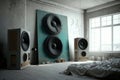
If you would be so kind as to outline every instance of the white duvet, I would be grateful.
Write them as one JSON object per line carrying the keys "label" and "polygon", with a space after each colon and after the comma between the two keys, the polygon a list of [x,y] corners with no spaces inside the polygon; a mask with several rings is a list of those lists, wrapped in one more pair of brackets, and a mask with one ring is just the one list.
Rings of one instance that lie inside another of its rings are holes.
{"label": "white duvet", "polygon": [[120,76],[120,59],[116,58],[112,58],[114,59],[105,60],[105,61],[91,63],[79,64],[72,64],[69,66],[68,67],[64,72],[66,74],[79,75],[77,76],[82,75],[87,75],[99,78],[103,78],[113,74],[116,74]]}

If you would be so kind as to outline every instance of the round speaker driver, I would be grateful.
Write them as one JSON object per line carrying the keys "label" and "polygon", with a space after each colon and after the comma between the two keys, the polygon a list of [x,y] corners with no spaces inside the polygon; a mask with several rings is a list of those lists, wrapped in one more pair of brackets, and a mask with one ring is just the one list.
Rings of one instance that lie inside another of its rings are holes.
{"label": "round speaker driver", "polygon": [[26,51],[28,50],[30,43],[30,41],[28,33],[25,31],[23,31],[21,35],[21,45],[23,50]]}
{"label": "round speaker driver", "polygon": [[48,36],[44,42],[44,50],[47,54],[48,56],[52,58],[56,58],[56,57],[60,56],[60,53],[61,55],[63,45],[61,40],[57,37],[53,36],[49,36],[49,38]]}
{"label": "round speaker driver", "polygon": [[79,40],[78,45],[81,50],[83,50],[87,48],[88,47],[88,43],[86,39],[83,38]]}

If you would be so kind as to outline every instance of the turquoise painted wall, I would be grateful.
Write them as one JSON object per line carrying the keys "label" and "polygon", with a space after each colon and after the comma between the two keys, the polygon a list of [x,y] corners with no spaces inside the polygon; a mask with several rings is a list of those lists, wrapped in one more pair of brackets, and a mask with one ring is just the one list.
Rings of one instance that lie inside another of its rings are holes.
{"label": "turquoise painted wall", "polygon": [[[51,36],[47,33],[46,32],[43,28],[45,26],[42,26],[42,20],[45,15],[51,12],[48,12],[40,10],[36,10],[37,14],[37,31],[38,45],[38,58],[39,64],[49,61],[50,62],[54,62],[57,58],[53,58],[48,57],[44,51],[43,46],[44,40],[49,36]],[[67,17],[65,16],[56,14],[59,19],[61,20],[62,28],[61,32],[57,35],[56,36],[62,41],[63,45],[63,49],[61,54],[58,58],[58,60],[60,58],[66,59],[64,60],[67,61],[69,60],[69,53],[68,38],[68,30]]]}

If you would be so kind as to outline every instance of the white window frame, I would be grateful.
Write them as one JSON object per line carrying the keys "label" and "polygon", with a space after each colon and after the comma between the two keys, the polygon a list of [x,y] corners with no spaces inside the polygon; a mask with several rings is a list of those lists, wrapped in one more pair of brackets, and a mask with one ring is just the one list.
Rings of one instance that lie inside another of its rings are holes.
{"label": "white window frame", "polygon": [[[120,26],[120,22],[119,24],[113,24],[113,15],[120,14],[120,13],[113,13],[115,14],[110,14],[102,16],[97,16],[100,17],[100,27],[96,27],[100,29],[100,51],[90,51],[90,46],[89,47],[89,52],[96,53],[102,52],[103,53],[120,53],[120,51],[113,51],[113,44],[114,46],[113,41],[113,27],[116,26]],[[101,51],[101,26],[103,27],[107,27],[111,26],[112,30],[111,35],[112,41],[112,45],[111,43],[112,50],[110,51]],[[105,16],[111,16],[112,17],[111,20],[111,25],[103,26],[102,25],[101,22],[102,24],[102,19],[101,21],[102,17],[104,17]],[[91,29],[90,24],[90,20],[98,17],[93,17],[95,18],[90,18],[89,21],[89,46],[90,44],[91,46],[90,39],[90,35],[91,35],[90,31]]]}

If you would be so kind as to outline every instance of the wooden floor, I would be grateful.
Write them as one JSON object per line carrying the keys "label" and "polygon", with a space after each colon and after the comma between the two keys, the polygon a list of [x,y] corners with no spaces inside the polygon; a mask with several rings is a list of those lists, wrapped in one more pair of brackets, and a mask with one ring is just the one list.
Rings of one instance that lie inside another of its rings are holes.
{"label": "wooden floor", "polygon": [[[49,64],[35,65],[31,65],[24,69],[20,70],[0,70],[0,80],[98,80],[90,77],[82,76],[79,77],[75,76],[70,76],[62,74],[62,73],[66,68],[67,70],[67,68],[70,64],[74,64],[75,62],[63,62],[65,63],[59,63]],[[80,63],[78,62],[76,62],[76,63]]]}

